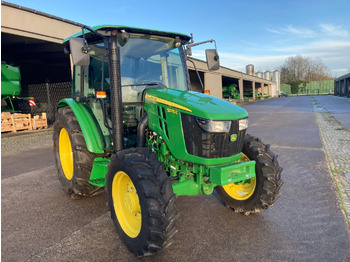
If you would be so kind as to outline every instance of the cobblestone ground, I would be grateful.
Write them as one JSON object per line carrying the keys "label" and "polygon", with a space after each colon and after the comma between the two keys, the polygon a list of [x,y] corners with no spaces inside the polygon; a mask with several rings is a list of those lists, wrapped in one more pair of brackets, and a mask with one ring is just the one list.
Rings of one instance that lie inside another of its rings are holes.
{"label": "cobblestone ground", "polygon": [[339,193],[343,206],[346,217],[350,227],[350,131],[344,126],[321,104],[313,97],[311,97],[311,101],[315,115],[319,128],[320,135],[328,158],[328,160],[333,177],[337,185]]}
{"label": "cobblestone ground", "polygon": [[49,146],[52,145],[52,134],[53,130],[51,128],[46,130],[40,131],[27,132],[22,134],[8,134],[2,135],[1,142],[1,150],[2,154],[7,153],[24,150],[29,148],[34,149],[37,147]]}

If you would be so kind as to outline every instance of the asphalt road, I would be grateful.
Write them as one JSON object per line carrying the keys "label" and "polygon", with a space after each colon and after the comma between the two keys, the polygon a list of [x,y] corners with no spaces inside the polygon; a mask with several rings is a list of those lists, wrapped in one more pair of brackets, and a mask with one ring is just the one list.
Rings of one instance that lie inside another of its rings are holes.
{"label": "asphalt road", "polygon": [[[179,231],[175,237],[175,243],[162,252],[152,257],[137,259],[124,246],[116,233],[108,211],[105,192],[93,198],[78,200],[69,199],[60,188],[53,159],[51,141],[44,142],[9,152],[2,150],[1,211],[2,234],[1,245],[1,257],[3,261],[204,261],[350,261],[350,234],[327,162],[309,97],[288,97],[249,104],[244,106],[250,114],[248,133],[258,136],[266,143],[271,144],[272,150],[278,154],[280,165],[284,168],[282,176],[285,183],[281,189],[282,194],[273,207],[261,213],[247,216],[236,214],[221,204],[215,196],[178,197],[176,202],[180,216],[178,222]],[[10,138],[2,138],[3,145]]]}

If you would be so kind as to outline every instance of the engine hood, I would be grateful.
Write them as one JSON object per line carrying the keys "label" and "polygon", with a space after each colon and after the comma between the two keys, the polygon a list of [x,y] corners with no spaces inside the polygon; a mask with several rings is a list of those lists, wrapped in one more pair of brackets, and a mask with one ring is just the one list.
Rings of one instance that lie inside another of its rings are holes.
{"label": "engine hood", "polygon": [[166,105],[172,107],[176,110],[192,115],[207,119],[218,120],[232,120],[246,118],[249,116],[246,110],[227,101],[208,95],[196,92],[165,88],[162,89],[149,89],[146,94],[145,101],[147,103],[158,103]]}

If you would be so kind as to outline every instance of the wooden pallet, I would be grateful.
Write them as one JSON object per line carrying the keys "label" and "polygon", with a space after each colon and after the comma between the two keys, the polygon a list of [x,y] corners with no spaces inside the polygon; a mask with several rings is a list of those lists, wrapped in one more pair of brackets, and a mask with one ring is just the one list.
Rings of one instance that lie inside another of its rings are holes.
{"label": "wooden pallet", "polygon": [[14,127],[13,121],[14,123],[13,119],[12,114],[8,112],[2,112],[1,115],[1,132],[16,132],[15,125]]}
{"label": "wooden pallet", "polygon": [[32,126],[33,130],[42,129],[48,128],[47,121],[46,113],[42,113],[41,117],[40,115],[35,115],[32,119]]}
{"label": "wooden pallet", "polygon": [[24,114],[14,113],[12,114],[8,112],[3,112],[1,115],[1,132],[16,132],[22,130],[32,130],[32,126],[31,115],[29,114]]}

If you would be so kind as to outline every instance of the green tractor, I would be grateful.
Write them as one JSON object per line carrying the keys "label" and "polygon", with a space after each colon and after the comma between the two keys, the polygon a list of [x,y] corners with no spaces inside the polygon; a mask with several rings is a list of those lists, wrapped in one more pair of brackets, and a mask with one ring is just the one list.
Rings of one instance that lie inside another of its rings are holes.
{"label": "green tractor", "polygon": [[[92,196],[106,189],[111,216],[117,231],[130,251],[139,256],[151,255],[170,245],[177,230],[178,213],[175,204],[176,196],[187,195],[209,195],[216,191],[221,200],[236,212],[248,214],[262,211],[273,205],[278,196],[282,181],[280,177],[282,169],[279,165],[275,154],[257,138],[246,134],[248,114],[245,110],[224,100],[190,90],[189,74],[186,63],[192,47],[197,45],[190,36],[176,33],[121,26],[106,25],[91,28],[84,26],[82,31],[66,39],[64,43],[73,63],[73,96],[59,101],[55,122],[53,138],[58,177],[64,191],[73,198]],[[207,61],[209,70],[219,69],[219,58],[216,48],[206,50]]]}
{"label": "green tractor", "polygon": [[240,94],[237,90],[237,85],[233,84],[232,84],[228,86],[223,86],[222,89],[222,94],[223,98],[233,99],[235,100],[239,100],[240,98]]}

